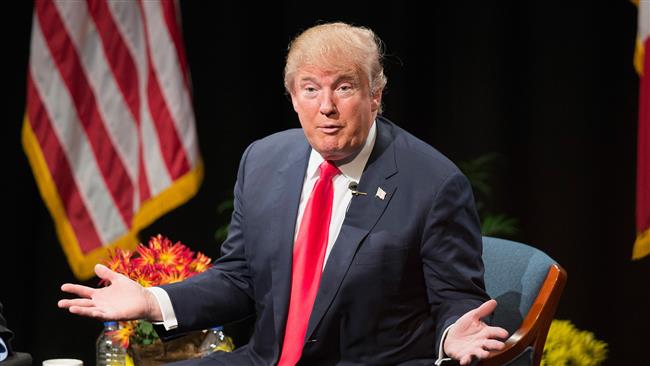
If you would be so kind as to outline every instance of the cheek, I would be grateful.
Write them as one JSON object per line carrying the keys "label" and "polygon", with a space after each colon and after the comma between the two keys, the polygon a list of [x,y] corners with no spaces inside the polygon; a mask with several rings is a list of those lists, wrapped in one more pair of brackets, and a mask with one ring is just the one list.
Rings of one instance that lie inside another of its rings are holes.
{"label": "cheek", "polygon": [[313,125],[314,121],[319,110],[317,104],[313,103],[302,102],[294,105],[294,109],[298,115],[301,124],[305,127],[309,125]]}

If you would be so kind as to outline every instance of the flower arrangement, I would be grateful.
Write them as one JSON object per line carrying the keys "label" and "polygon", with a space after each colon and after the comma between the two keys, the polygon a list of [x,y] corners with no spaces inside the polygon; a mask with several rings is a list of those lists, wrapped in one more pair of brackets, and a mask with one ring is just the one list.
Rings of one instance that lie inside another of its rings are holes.
{"label": "flower arrangement", "polygon": [[[207,270],[211,265],[211,259],[200,252],[195,253],[180,242],[173,243],[166,237],[159,234],[149,240],[148,245],[138,244],[135,252],[118,248],[113,251],[109,251],[109,257],[104,264],[112,270],[122,274],[139,283],[144,287],[149,287],[178,282]],[[123,348],[128,348],[131,344],[150,345],[159,339],[151,323],[143,320],[120,322],[120,328],[113,333],[113,339],[121,344]]]}
{"label": "flower arrangement", "polygon": [[544,347],[541,365],[556,365],[593,366],[601,364],[606,358],[607,354],[607,344],[595,338],[594,334],[590,332],[577,329],[569,320],[553,320],[550,327]]}

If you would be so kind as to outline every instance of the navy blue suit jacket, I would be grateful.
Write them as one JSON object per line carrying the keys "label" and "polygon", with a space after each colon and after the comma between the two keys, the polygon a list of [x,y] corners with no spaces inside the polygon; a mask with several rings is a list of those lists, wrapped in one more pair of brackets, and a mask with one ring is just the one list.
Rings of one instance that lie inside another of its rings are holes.
{"label": "navy blue suit jacket", "polygon": [[[436,357],[441,332],[461,315],[489,299],[484,290],[481,237],[470,184],[455,165],[433,148],[382,117],[378,117],[376,142],[357,189],[369,195],[353,197],[340,232],[327,261],[310,318],[300,365],[364,365],[431,364]],[[281,351],[290,294],[292,251],[298,205],[310,151],[310,147],[302,131],[294,129],[269,136],[250,145],[241,159],[235,190],[234,210],[227,240],[222,245],[222,255],[210,270],[181,283],[164,286],[171,298],[180,329],[196,329],[227,323],[254,314],[256,318],[253,335],[249,343],[232,354],[219,355],[193,363],[198,364],[272,365],[276,363]],[[374,196],[379,187],[386,192],[384,199]]]}

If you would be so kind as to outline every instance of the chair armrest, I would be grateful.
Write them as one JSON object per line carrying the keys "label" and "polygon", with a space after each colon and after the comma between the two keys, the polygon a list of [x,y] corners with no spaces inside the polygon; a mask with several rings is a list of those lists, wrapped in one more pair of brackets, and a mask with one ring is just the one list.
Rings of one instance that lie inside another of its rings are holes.
{"label": "chair armrest", "polygon": [[549,269],[549,271],[535,300],[519,328],[506,340],[504,349],[500,351],[491,352],[488,358],[481,361],[480,365],[485,366],[495,366],[502,365],[514,359],[525,350],[528,346],[532,346],[534,350],[533,365],[539,365],[548,330],[554,315],[567,279],[567,272],[560,266],[554,263]]}

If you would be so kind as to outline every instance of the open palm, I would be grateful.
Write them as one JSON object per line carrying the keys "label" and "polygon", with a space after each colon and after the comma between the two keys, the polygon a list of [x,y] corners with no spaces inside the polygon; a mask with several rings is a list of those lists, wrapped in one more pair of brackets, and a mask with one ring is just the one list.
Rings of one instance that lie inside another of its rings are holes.
{"label": "open palm", "polygon": [[73,299],[63,299],[58,302],[59,308],[66,308],[72,313],[104,320],[129,320],[145,318],[149,318],[153,308],[151,305],[153,296],[146,291],[141,285],[125,276],[113,271],[106,267],[99,264],[95,266],[95,271],[98,277],[110,283],[108,287],[95,288],[74,284],[65,284],[61,286],[62,291],[74,294],[80,297]]}
{"label": "open palm", "polygon": [[466,313],[460,318],[450,327],[444,342],[444,351],[446,355],[459,361],[461,365],[467,365],[471,362],[473,357],[480,359],[484,359],[489,355],[489,351],[500,350],[504,347],[504,342],[498,339],[504,339],[508,337],[508,332],[502,328],[489,326],[480,319],[492,314],[497,305],[496,300],[489,300],[477,308]]}

